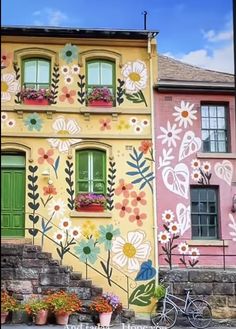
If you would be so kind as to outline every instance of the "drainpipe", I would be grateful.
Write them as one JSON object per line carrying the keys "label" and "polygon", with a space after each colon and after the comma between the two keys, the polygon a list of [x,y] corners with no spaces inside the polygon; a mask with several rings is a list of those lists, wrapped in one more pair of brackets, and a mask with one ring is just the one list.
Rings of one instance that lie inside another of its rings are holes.
{"label": "drainpipe", "polygon": [[[149,62],[150,90],[150,94],[151,116],[151,129],[153,148],[153,157],[155,161],[156,140],[155,135],[155,128],[154,130],[155,124],[155,115],[154,117],[155,109],[154,105],[153,88],[153,67],[152,62],[151,45],[151,41],[154,36],[150,33],[149,32],[148,39],[148,48]],[[159,253],[158,248],[157,226],[157,205],[156,184],[156,179],[154,179],[153,182],[153,210],[154,214],[153,216],[154,224],[153,222],[154,240],[154,258],[156,269],[156,276],[155,278],[157,284],[159,279],[158,263],[159,265],[158,258]],[[152,162],[152,168],[154,175],[155,173],[155,162]]]}

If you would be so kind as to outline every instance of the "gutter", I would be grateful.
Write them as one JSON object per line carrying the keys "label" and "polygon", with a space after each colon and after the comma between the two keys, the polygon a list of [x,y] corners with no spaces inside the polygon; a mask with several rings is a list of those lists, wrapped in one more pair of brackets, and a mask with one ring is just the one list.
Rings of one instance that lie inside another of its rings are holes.
{"label": "gutter", "polygon": [[[151,128],[152,135],[153,151],[153,157],[155,161],[156,144],[155,131],[154,126],[155,128],[155,114],[154,97],[154,93],[152,92],[154,83],[153,78],[153,67],[152,63],[151,46],[151,40],[154,36],[149,34],[148,39],[148,52],[149,58],[150,88],[150,94],[151,116],[151,123],[152,121]],[[157,206],[156,179],[154,179],[153,182],[153,219],[154,223],[153,224],[154,246],[154,257],[156,273],[155,280],[157,285],[159,281],[159,273],[158,269],[159,259],[158,260],[159,252],[158,247],[157,226]],[[156,174],[155,167],[155,162],[152,162],[152,168],[154,175]]]}

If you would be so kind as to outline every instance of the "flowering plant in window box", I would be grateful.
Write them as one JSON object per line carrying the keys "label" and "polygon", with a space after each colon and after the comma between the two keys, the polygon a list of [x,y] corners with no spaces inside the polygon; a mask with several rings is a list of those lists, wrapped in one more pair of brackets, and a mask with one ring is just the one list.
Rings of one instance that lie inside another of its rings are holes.
{"label": "flowering plant in window box", "polygon": [[78,211],[104,211],[104,209],[106,205],[106,199],[104,195],[103,194],[89,193],[80,193],[76,196],[75,201],[75,209]]}
{"label": "flowering plant in window box", "polygon": [[20,97],[24,104],[31,105],[47,105],[52,102],[52,97],[51,93],[49,89],[42,88],[38,90],[37,90],[30,88],[23,88],[20,93]]}
{"label": "flowering plant in window box", "polygon": [[89,107],[90,106],[105,106],[112,107],[114,98],[110,90],[106,87],[94,87],[87,95],[87,99]]}

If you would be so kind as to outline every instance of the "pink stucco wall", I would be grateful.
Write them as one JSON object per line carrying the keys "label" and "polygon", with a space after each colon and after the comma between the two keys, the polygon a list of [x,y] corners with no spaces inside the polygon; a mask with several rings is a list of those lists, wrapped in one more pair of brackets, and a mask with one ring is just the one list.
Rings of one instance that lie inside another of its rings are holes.
{"label": "pink stucco wall", "polygon": [[[193,263],[198,260],[199,262],[194,266],[208,266],[223,267],[223,247],[218,245],[223,239],[226,246],[225,251],[225,255],[235,255],[226,257],[225,260],[227,267],[236,267],[236,217],[236,213],[231,212],[233,194],[236,195],[236,120],[233,96],[223,95],[183,94],[173,94],[161,93],[155,92],[155,99],[156,172],[157,184],[157,210],[159,241],[159,258],[160,266],[169,266],[163,258],[168,258],[165,251],[169,248],[171,242],[173,248],[171,253],[177,255],[171,256],[172,266],[185,266],[180,262],[180,257],[186,261],[189,267],[188,259]],[[211,246],[205,241],[202,242],[191,239],[190,190],[190,185],[196,186],[200,184],[192,178],[193,169],[190,162],[194,159],[200,160],[201,169],[205,161],[209,163],[211,168],[209,173],[211,173],[210,186],[218,186],[219,190],[219,239],[211,242]],[[215,154],[207,159],[201,151],[201,119],[200,108],[202,102],[227,103],[229,111],[230,141],[230,147],[231,153],[221,157]],[[178,113],[183,113],[185,105],[189,109],[188,116],[190,111],[194,117],[189,121],[183,120],[182,125],[180,123],[181,120],[174,120],[178,118]],[[180,242],[187,242],[189,248],[184,257],[179,252]],[[200,254],[195,257],[190,257],[190,253],[193,248],[197,248]],[[177,223],[177,230],[175,234],[170,232],[170,228],[173,223]],[[161,232],[166,232],[166,229],[169,234],[165,243],[163,239],[165,235],[161,235]],[[170,221],[166,220],[166,216],[168,216],[168,209],[172,212],[172,217]],[[168,133],[172,142],[165,137]],[[173,138],[173,132],[176,132],[176,138]],[[171,240],[173,236],[178,237]],[[213,256],[202,256],[208,254]],[[170,158],[166,158],[166,153]],[[183,147],[189,145],[192,147]]]}

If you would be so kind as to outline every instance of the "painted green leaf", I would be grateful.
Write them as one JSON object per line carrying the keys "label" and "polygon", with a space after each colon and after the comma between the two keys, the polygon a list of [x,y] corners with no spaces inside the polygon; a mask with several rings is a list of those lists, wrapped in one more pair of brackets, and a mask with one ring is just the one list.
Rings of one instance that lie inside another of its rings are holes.
{"label": "painted green leaf", "polygon": [[132,293],[129,299],[129,303],[134,305],[141,306],[146,306],[150,304],[151,302],[151,298],[153,295],[153,294],[155,287],[155,280],[153,280],[151,281],[145,285],[141,285],[136,288]]}

